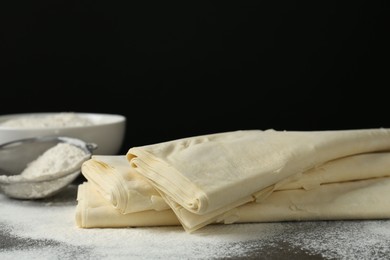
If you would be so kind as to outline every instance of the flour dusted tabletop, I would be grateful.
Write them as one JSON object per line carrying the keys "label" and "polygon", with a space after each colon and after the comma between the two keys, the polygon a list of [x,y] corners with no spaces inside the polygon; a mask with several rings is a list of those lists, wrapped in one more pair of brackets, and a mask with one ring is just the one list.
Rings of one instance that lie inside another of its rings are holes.
{"label": "flour dusted tabletop", "polygon": [[281,223],[238,224],[228,225],[212,225],[192,234],[185,233],[181,226],[171,227],[131,228],[111,229],[80,229],[76,227],[74,218],[77,185],[71,185],[67,189],[53,198],[33,201],[28,201],[9,199],[0,193],[0,259],[227,259],[378,259],[388,259],[390,252],[390,220],[354,221],[289,222]]}

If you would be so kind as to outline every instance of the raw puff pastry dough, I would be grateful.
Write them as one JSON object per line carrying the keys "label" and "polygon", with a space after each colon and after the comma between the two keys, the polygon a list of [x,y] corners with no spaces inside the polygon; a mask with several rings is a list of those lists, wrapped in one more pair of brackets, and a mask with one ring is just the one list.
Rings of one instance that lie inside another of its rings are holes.
{"label": "raw puff pastry dough", "polygon": [[[260,203],[252,202],[231,210],[212,222],[229,224],[236,223],[248,223],[309,220],[386,219],[390,218],[390,177],[383,177],[357,181],[327,184],[322,185],[315,189],[309,190],[300,189],[276,191]],[[181,225],[179,221],[172,210],[166,210],[158,211],[152,210],[123,214],[116,209],[97,192],[88,182],[79,185],[78,196],[78,203],[76,209],[76,225],[83,228],[104,228]]]}
{"label": "raw puff pastry dough", "polygon": [[179,225],[179,221],[171,209],[158,211],[154,210],[148,210],[137,212],[123,214],[116,208],[97,191],[92,184],[88,182],[84,182],[78,186],[76,213],[76,226],[84,228],[107,228],[130,227],[152,226],[156,226]]}
{"label": "raw puff pastry dough", "polygon": [[[390,152],[359,154],[334,160],[312,169],[292,178],[285,179],[278,183],[265,189],[270,191],[260,196],[257,202],[252,202],[228,211],[213,219],[211,223],[269,222],[295,220],[325,220],[348,219],[371,219],[390,218],[390,183],[389,179],[390,173]],[[116,209],[109,199],[104,198],[98,185],[91,182],[87,182],[79,186],[78,197],[78,203],[76,211],[76,222],[78,226],[83,228],[106,227],[153,226],[180,225],[179,221],[172,210],[163,210],[159,211],[149,210],[125,214]],[[106,167],[116,170],[116,174],[137,174],[127,170],[130,165],[123,164],[123,156],[113,156]],[[152,187],[143,177],[136,179],[141,187],[148,186]],[[101,169],[96,172],[88,172],[92,176],[102,174]],[[90,160],[91,164],[99,164],[100,160]],[[114,185],[109,188],[114,190],[118,188]],[[128,175],[128,179],[135,179]]]}
{"label": "raw puff pastry dough", "polygon": [[124,214],[148,210],[160,210],[169,209],[169,207],[154,188],[147,181],[144,177],[140,175],[133,169],[129,167],[129,163],[124,155],[119,156],[111,155],[93,155],[91,159],[83,163],[82,168],[82,173],[86,178],[103,197],[107,200],[117,209]]}
{"label": "raw puff pastry dough", "polygon": [[213,222],[231,210],[263,196],[277,183],[300,174],[330,161],[353,155],[390,150],[390,129],[362,129],[360,130],[309,131],[280,131],[270,130],[264,131],[258,130],[236,131],[181,139],[147,146],[130,148],[126,155],[132,167],[149,180],[173,210],[186,231],[193,231]]}

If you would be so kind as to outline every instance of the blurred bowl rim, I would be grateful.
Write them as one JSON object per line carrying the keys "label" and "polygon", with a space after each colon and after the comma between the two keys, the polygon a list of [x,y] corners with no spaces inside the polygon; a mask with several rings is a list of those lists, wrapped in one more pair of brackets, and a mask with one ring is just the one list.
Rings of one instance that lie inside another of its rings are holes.
{"label": "blurred bowl rim", "polygon": [[[98,126],[118,124],[119,123],[126,123],[126,116],[119,114],[102,113],[90,112],[29,112],[27,113],[20,113],[6,114],[0,115],[0,125],[0,130],[25,131],[37,131],[41,130],[43,131],[47,130],[64,129],[74,129],[93,128]],[[23,117],[37,116],[54,115],[61,114],[63,113],[69,113],[90,119],[93,123],[92,125],[78,126],[63,126],[57,127],[59,126],[49,127],[19,127],[5,126],[1,125],[1,123],[7,120],[14,118]],[[96,120],[96,118],[102,118],[108,121],[98,122]]]}

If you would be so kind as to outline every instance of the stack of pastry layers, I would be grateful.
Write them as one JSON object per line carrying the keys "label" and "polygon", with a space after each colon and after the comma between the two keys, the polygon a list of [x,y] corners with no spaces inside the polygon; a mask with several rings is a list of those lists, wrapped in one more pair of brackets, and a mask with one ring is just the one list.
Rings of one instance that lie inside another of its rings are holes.
{"label": "stack of pastry layers", "polygon": [[83,228],[97,228],[181,225],[188,232],[192,232],[210,224],[316,220],[379,219],[390,219],[390,129],[367,129],[311,131],[244,130],[197,136],[144,146],[130,148],[125,155],[95,155],[82,165],[82,173],[88,180],[78,186],[76,214],[76,225]]}

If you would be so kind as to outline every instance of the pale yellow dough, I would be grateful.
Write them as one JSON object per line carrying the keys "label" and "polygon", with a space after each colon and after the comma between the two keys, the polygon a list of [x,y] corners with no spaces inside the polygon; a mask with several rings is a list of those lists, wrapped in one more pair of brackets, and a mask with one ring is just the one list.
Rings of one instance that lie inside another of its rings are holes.
{"label": "pale yellow dough", "polygon": [[365,180],[328,184],[322,185],[316,189],[306,190],[302,189],[278,191],[274,192],[266,199],[261,203],[249,203],[238,208],[232,215],[237,217],[238,221],[249,222],[263,222],[313,220],[336,220],[369,219],[386,219],[390,218],[390,177],[384,177]]}
{"label": "pale yellow dough", "polygon": [[[237,131],[193,137],[176,140],[147,146],[130,148],[126,156],[132,168],[145,177],[162,196],[174,212],[186,231],[191,232],[216,221],[239,206],[274,195],[272,191],[284,185],[287,180],[293,180],[303,173],[332,161],[354,155],[372,153],[390,150],[390,129],[362,129],[360,130],[311,131],[281,131],[269,130],[265,131],[257,130]],[[309,192],[317,192],[317,188]]]}
{"label": "pale yellow dough", "polygon": [[[390,175],[390,152],[378,153],[360,154],[334,160],[312,169],[299,175],[297,180],[291,179],[289,184],[286,180],[281,181],[270,190],[267,197],[263,196],[260,203],[249,203],[224,213],[213,219],[211,223],[269,222],[295,220],[326,220],[349,219],[377,219],[390,217],[389,197],[390,187],[390,178],[385,177]],[[101,193],[97,191],[99,185],[87,182],[79,186],[78,193],[78,203],[76,213],[76,222],[79,227],[87,228],[156,226],[179,225],[179,221],[172,210],[164,210],[160,211],[148,210],[127,214],[123,214],[108,200],[103,197]],[[123,164],[123,156],[119,156],[116,161],[113,157],[109,162],[108,169],[114,168],[122,174],[129,174],[128,169],[129,165]],[[90,171],[91,176],[101,174],[100,170],[96,172]],[[301,188],[305,186],[308,191]]]}
{"label": "pale yellow dough", "polygon": [[[384,177],[365,180],[320,185],[317,189],[308,190],[300,189],[275,191],[261,203],[251,202],[226,212],[221,217],[214,220],[211,224],[222,223],[228,224],[237,223],[251,223],[287,221],[318,220],[347,220],[370,219],[390,219],[390,177]],[[122,214],[107,201],[88,183],[79,184],[76,212],[76,223],[78,227],[87,228],[106,228],[180,225],[179,221],[172,210],[155,211],[151,210],[126,214]]]}
{"label": "pale yellow dough", "polygon": [[106,228],[129,227],[154,226],[158,226],[179,225],[179,222],[172,210],[163,210],[157,211],[153,210],[149,210],[131,213],[123,214],[108,201],[102,197],[102,195],[88,182],[83,183],[78,186],[76,213],[75,214],[76,226],[84,228]]}
{"label": "pale yellow dough", "polygon": [[353,155],[333,160],[311,169],[302,173],[297,174],[283,180],[255,194],[256,200],[260,201],[268,196],[272,191],[298,189],[302,188],[308,190],[316,188],[323,184],[336,183],[340,183],[350,181],[367,179],[390,176],[390,152],[379,152],[375,153],[370,153]]}
{"label": "pale yellow dough", "polygon": [[115,156],[117,155],[93,155],[91,159],[83,163],[82,168],[82,173],[95,189],[108,201],[123,214],[148,210],[164,210],[169,208],[158,192],[148,183],[146,179],[129,166],[129,163],[124,155]]}

